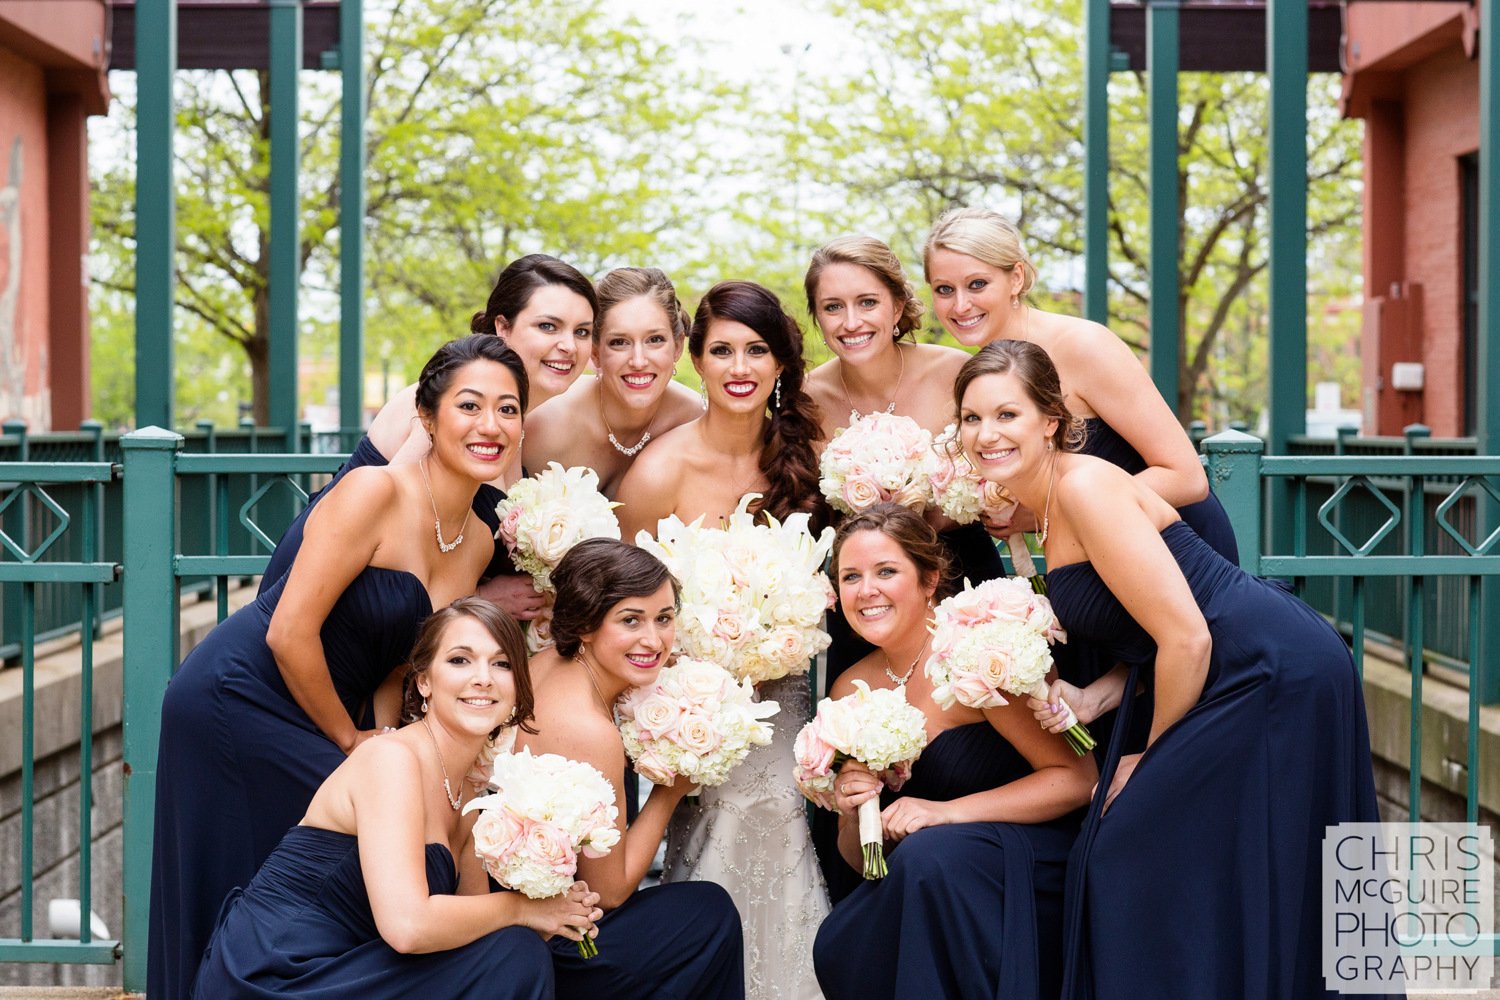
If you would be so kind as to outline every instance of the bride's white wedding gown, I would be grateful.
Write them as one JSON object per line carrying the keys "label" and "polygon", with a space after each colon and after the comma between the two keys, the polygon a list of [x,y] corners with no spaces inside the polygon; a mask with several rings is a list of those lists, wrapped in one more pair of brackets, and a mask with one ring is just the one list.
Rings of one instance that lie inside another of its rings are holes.
{"label": "bride's white wedding gown", "polygon": [[797,674],[759,685],[761,697],[780,703],[771,744],[756,749],[733,771],[728,782],[682,801],[668,828],[663,881],[705,880],[719,883],[732,895],[741,915],[744,935],[747,1000],[814,1000],[820,996],[812,964],[812,948],[817,929],[829,910],[827,891],[812,846],[804,800],[792,780],[795,735],[811,716],[812,698],[807,674]]}

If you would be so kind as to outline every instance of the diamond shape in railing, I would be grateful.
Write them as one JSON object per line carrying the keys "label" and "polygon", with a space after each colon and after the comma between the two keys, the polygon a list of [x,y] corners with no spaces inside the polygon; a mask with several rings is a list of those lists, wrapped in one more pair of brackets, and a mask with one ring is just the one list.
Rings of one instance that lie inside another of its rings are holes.
{"label": "diamond shape in railing", "polygon": [[[1377,544],[1401,523],[1401,510],[1363,475],[1355,475],[1346,480],[1319,508],[1317,517],[1320,523],[1352,556],[1368,556]],[[1376,530],[1363,546],[1355,546],[1334,524],[1329,516],[1341,500],[1357,486],[1363,487],[1390,512],[1390,516],[1385,523]]]}
{"label": "diamond shape in railing", "polygon": [[58,504],[36,483],[23,483],[0,504],[0,519],[15,500],[34,494],[42,507],[52,512],[58,520],[56,527],[39,545],[34,551],[28,552],[18,543],[0,528],[0,543],[23,563],[34,563],[65,531],[70,523],[70,517],[65,509]]}
{"label": "diamond shape in railing", "polygon": [[1471,556],[1484,556],[1500,537],[1500,527],[1496,528],[1489,536],[1475,548],[1462,533],[1449,523],[1446,516],[1448,510],[1461,499],[1471,486],[1477,484],[1495,500],[1500,503],[1500,492],[1483,476],[1469,476],[1464,478],[1446,498],[1436,508],[1435,519],[1439,526],[1461,546]]}
{"label": "diamond shape in railing", "polygon": [[239,522],[270,551],[274,551],[276,544],[250,517],[251,510],[277,486],[282,484],[293,493],[294,497],[304,501],[308,499],[308,494],[287,475],[281,475],[270,479],[259,486],[239,509]]}

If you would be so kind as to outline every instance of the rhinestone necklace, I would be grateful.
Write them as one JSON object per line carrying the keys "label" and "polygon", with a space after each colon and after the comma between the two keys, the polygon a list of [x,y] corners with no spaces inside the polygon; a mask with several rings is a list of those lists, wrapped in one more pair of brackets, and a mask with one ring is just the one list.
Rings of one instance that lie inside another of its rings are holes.
{"label": "rhinestone necklace", "polygon": [[620,443],[609,426],[605,413],[605,402],[603,394],[601,377],[598,382],[599,388],[599,398],[601,421],[606,431],[608,441],[617,452],[626,457],[633,457],[650,441],[652,436],[648,429],[635,445],[627,448]]}
{"label": "rhinestone necklace", "polygon": [[[897,342],[896,347],[900,364],[897,381],[890,401],[884,409],[885,414],[894,414],[896,407],[901,383],[904,376],[904,354],[901,350],[901,345]],[[847,402],[850,407],[852,417],[857,418],[860,414],[853,401],[842,372],[843,363],[841,360],[838,372],[839,381]]]}
{"label": "rhinestone necklace", "polygon": [[462,787],[457,797],[453,794],[443,758],[435,737],[425,716],[420,720],[428,734],[438,758],[443,778],[443,785],[448,802],[454,811],[458,811],[462,804]]}
{"label": "rhinestone necklace", "polygon": [[423,480],[435,516],[434,527],[438,547],[443,554],[449,553],[461,545],[464,539],[464,531],[467,525],[472,509],[472,503],[466,511],[464,519],[457,537],[450,543],[444,541],[441,527],[441,523],[434,497],[432,493],[424,459],[419,465]]}

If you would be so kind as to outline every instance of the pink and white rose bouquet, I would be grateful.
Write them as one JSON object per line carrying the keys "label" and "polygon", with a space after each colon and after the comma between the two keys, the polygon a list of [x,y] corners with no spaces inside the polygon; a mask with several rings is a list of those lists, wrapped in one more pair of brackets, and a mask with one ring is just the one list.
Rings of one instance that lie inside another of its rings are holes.
{"label": "pink and white rose bouquet", "polygon": [[932,499],[930,480],[938,465],[938,457],[933,451],[931,434],[909,417],[877,412],[863,416],[855,415],[848,426],[836,432],[823,452],[820,462],[820,489],[832,507],[846,514],[861,512],[879,501],[893,501],[921,512]]}
{"label": "pink and white rose bouquet", "polygon": [[[603,857],[619,843],[615,789],[593,766],[552,754],[532,755],[528,749],[516,754],[500,754],[495,758],[490,782],[496,791],[467,802],[462,812],[481,811],[473,829],[475,852],[489,874],[502,884],[535,899],[550,898],[566,891],[575,879],[579,855],[594,858]],[[597,954],[597,947],[587,936],[577,946],[585,959]]]}
{"label": "pink and white rose bouquet", "polygon": [[[1005,487],[982,478],[962,454],[957,438],[957,424],[949,424],[934,440],[935,470],[931,478],[931,487],[935,504],[943,514],[959,524],[970,524],[983,514],[1002,521],[1009,520],[1020,505]],[[1036,572],[1031,554],[1022,535],[1017,533],[1009,536],[1006,540],[1016,574],[1032,581],[1031,586],[1039,593],[1045,593],[1045,584]]]}
{"label": "pink and white rose bouquet", "polygon": [[618,504],[608,500],[600,493],[597,473],[586,467],[565,468],[552,461],[542,473],[517,481],[496,508],[500,523],[496,536],[508,547],[518,568],[531,575],[538,593],[551,592],[550,573],[573,546],[586,539],[595,537],[620,538],[620,529],[614,509]]}
{"label": "pink and white rose bouquet", "polygon": [[660,521],[655,539],[642,530],[635,543],[660,558],[681,583],[681,601],[677,621],[675,649],[682,655],[718,664],[738,678],[756,683],[806,671],[813,656],[829,646],[830,638],[821,627],[824,612],[833,605],[836,596],[822,567],[832,546],[833,530],[827,527],[814,539],[805,513],[793,514],[783,522],[767,516],[765,524],[757,523],[747,507],[758,495],[746,494],[723,528],[705,528],[702,517],[687,525],[674,515]]}
{"label": "pink and white rose bouquet", "polygon": [[[1048,700],[1046,677],[1053,663],[1050,645],[1067,640],[1046,597],[1035,592],[1028,580],[1008,576],[971,586],[941,602],[935,610],[931,654],[923,669],[934,686],[933,699],[945,709],[957,703],[981,710],[1008,704],[1005,694]],[[1063,736],[1080,756],[1095,747],[1095,740],[1064,703],[1071,721]]]}
{"label": "pink and white rose bouquet", "polygon": [[[911,766],[927,745],[924,714],[906,700],[904,687],[871,690],[864,681],[855,681],[856,691],[840,699],[821,699],[814,718],[799,732],[794,745],[795,763],[793,777],[806,798],[823,808],[834,809],[834,781],[839,770],[847,760],[857,760],[879,776],[888,787],[898,790],[911,774]],[[866,879],[879,879],[889,873],[884,858],[880,802],[872,798],[859,806],[858,819]]]}
{"label": "pink and white rose bouquet", "polygon": [[772,724],[766,720],[780,711],[775,701],[756,701],[754,687],[749,680],[738,680],[718,664],[682,656],[672,665],[661,670],[655,683],[629,688],[615,706],[624,746],[638,773],[657,784],[669,784],[680,774],[705,787],[721,785],[754,747],[769,745],[773,734]]}

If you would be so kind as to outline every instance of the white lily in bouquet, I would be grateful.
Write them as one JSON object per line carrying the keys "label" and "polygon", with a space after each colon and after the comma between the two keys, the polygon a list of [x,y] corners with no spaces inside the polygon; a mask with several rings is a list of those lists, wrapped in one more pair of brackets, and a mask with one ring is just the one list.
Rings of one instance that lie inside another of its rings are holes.
{"label": "white lily in bouquet", "polygon": [[[875,773],[888,788],[899,789],[910,776],[912,764],[926,747],[925,719],[921,711],[907,701],[903,687],[873,690],[863,681],[856,680],[856,691],[840,699],[821,699],[814,717],[796,737],[794,779],[806,798],[822,808],[833,809],[834,778],[847,760],[859,761]],[[865,879],[881,879],[889,873],[884,857],[880,801],[873,797],[859,806],[858,821]]]}
{"label": "white lily in bouquet", "polygon": [[834,532],[827,527],[814,539],[805,513],[792,514],[782,523],[769,516],[760,524],[747,509],[759,494],[746,494],[724,528],[704,528],[702,517],[687,525],[674,515],[660,520],[655,538],[642,530],[635,543],[660,558],[682,585],[675,648],[683,655],[719,664],[737,677],[757,683],[807,671],[811,658],[829,646],[830,637],[821,627],[824,612],[835,603],[836,595],[822,568],[832,546]]}
{"label": "white lily in bouquet", "polygon": [[706,788],[723,784],[754,747],[770,745],[774,727],[767,720],[780,710],[776,701],[756,701],[752,682],[738,679],[716,663],[680,656],[674,664],[661,670],[654,683],[628,688],[615,707],[624,746],[638,773],[657,784],[668,785],[681,775]]}
{"label": "white lily in bouquet", "polygon": [[550,628],[553,590],[549,574],[573,546],[590,537],[620,538],[620,527],[613,509],[620,505],[602,496],[596,471],[586,467],[565,468],[553,461],[540,474],[517,481],[495,509],[500,521],[496,537],[507,546],[517,567],[532,576],[535,589],[544,596],[544,607],[527,630],[528,648],[532,653],[551,645]]}
{"label": "white lily in bouquet", "polygon": [[[981,710],[1008,704],[1005,694],[1048,699],[1046,677],[1053,664],[1051,644],[1067,640],[1046,597],[1035,592],[1027,580],[1009,576],[970,586],[941,602],[935,610],[931,654],[923,669],[933,683],[933,700],[945,709],[957,703]],[[1064,702],[1070,723],[1062,735],[1079,756],[1094,748],[1096,741]]]}
{"label": "white lily in bouquet", "polygon": [[856,415],[848,426],[837,431],[823,452],[820,461],[820,490],[831,506],[846,514],[858,513],[878,502],[892,501],[921,512],[932,499],[931,481],[939,466],[939,456],[934,452],[932,435],[909,417],[880,412],[861,416]]}
{"label": "white lily in bouquet", "polygon": [[[579,854],[593,858],[606,856],[620,841],[614,788],[595,767],[553,754],[532,755],[529,750],[496,755],[490,780],[494,793],[473,799],[464,806],[463,812],[481,811],[472,831],[476,854],[489,874],[502,884],[535,899],[551,898],[565,892],[575,880]],[[596,944],[587,935],[577,943],[581,956],[589,959],[598,953]]]}

